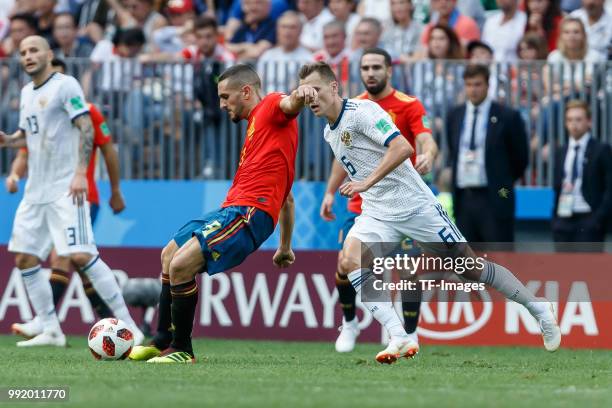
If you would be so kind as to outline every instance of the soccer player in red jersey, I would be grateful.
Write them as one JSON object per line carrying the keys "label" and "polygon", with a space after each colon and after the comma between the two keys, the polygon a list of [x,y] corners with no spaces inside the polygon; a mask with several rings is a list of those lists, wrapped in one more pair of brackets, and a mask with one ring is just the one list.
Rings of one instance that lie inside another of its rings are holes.
{"label": "soccer player in red jersey", "polygon": [[280,245],[272,259],[277,267],[287,267],[293,263],[295,257],[291,248],[291,236],[293,228],[294,206],[291,194],[298,141],[297,116],[304,106],[316,101],[316,92],[311,86],[301,86],[288,96],[276,92],[261,97],[261,82],[256,72],[249,66],[240,64],[227,69],[218,79],[218,89],[221,108],[227,111],[232,121],[248,120],[247,132],[236,174],[221,208],[185,224],[162,251],[162,287],[158,317],[158,331],[150,346],[135,347],[130,355],[131,360],[146,360],[153,363],[193,363],[195,359],[191,342],[191,335],[199,290],[195,278],[198,273],[206,272],[210,275],[228,270],[240,264],[273,233],[276,223],[280,222]]}
{"label": "soccer player in red jersey", "polygon": [[[104,117],[94,104],[89,103],[88,107],[94,130],[94,138],[92,152],[87,171],[88,191],[88,200],[90,207],[90,214],[92,225],[95,222],[99,208],[99,196],[95,179],[96,149],[100,148],[106,165],[111,186],[111,196],[109,204],[116,215],[125,209],[124,200],[120,190],[119,163],[118,157],[112,142],[112,137]],[[54,304],[57,308],[58,304],[66,290],[70,280],[69,272],[71,268],[71,263],[69,257],[60,257],[52,250],[50,264],[52,271],[50,278]],[[27,148],[21,148],[12,164],[10,173],[6,180],[6,188],[9,193],[14,193],[18,191],[18,181],[25,176],[27,169]],[[99,296],[85,275],[81,274],[85,292],[96,314],[101,318],[113,316],[108,307]],[[27,338],[31,338],[42,332],[42,326],[36,318],[29,322],[12,324],[12,331]],[[54,71],[64,74],[66,70],[66,65],[62,60],[55,58],[50,62]]]}
{"label": "soccer player in red jersey", "polygon": [[[392,70],[391,56],[384,50],[379,48],[371,48],[364,51],[360,61],[360,70],[361,80],[367,90],[356,99],[368,99],[376,102],[389,114],[401,133],[416,151],[410,158],[416,170],[422,175],[430,172],[438,150],[437,145],[433,138],[425,108],[417,98],[402,93],[391,86]],[[341,352],[349,352],[353,350],[359,330],[355,317],[356,307],[356,293],[347,276],[341,273],[340,265],[342,252],[340,250],[336,275],[336,284],[339,294],[339,300],[343,313],[343,323],[341,332],[336,342],[336,351]],[[334,161],[327,188],[320,210],[321,217],[328,222],[335,218],[332,209],[335,192],[331,188],[346,177],[346,171],[338,162]],[[420,300],[420,293],[412,293],[412,299],[404,299],[402,306],[406,331],[417,344],[416,328],[419,316]],[[344,223],[339,235],[339,242],[341,246],[345,238],[361,211],[362,198],[356,194],[349,200],[348,209],[351,214]]]}

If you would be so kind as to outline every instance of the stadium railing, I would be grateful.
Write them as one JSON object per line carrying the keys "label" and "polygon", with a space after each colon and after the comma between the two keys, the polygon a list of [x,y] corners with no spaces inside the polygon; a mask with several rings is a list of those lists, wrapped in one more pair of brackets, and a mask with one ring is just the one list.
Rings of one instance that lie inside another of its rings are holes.
{"label": "stadium railing", "polygon": [[[105,116],[120,155],[122,179],[231,179],[238,164],[246,123],[234,124],[219,110],[215,82],[223,67],[215,64],[161,63],[140,63],[137,59],[94,64],[86,59],[71,59],[67,61],[68,73],[77,77],[83,86],[88,101],[98,106]],[[564,106],[569,99],[578,98],[589,102],[593,118],[592,135],[608,143],[612,141],[612,63],[576,63],[551,66],[542,62],[491,64],[490,97],[520,111],[530,138],[530,163],[521,184],[528,186],[550,186],[552,179],[552,148],[565,142],[566,137],[563,119]],[[398,89],[419,98],[427,109],[433,131],[441,152],[435,168],[440,169],[448,164],[448,149],[445,136],[445,118],[452,107],[465,101],[462,74],[467,62],[427,60],[394,67],[393,85]],[[325,122],[308,111],[299,116],[300,140],[296,172],[296,179],[320,181],[327,178],[333,157],[322,137]],[[0,59],[0,129],[10,133],[18,127],[20,89],[29,79],[20,67],[17,59]],[[287,92],[296,86],[297,62],[282,65],[267,63],[259,67],[265,93],[273,90]],[[357,66],[352,65],[344,72],[338,70],[343,96],[354,96],[363,91]],[[7,174],[15,152],[3,148],[0,152],[0,174]]]}

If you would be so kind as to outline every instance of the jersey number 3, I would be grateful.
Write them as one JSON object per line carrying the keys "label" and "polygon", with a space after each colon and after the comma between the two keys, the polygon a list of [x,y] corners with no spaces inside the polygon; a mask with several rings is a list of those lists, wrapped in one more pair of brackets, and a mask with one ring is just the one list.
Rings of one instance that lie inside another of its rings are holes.
{"label": "jersey number 3", "polygon": [[36,115],[32,115],[32,116],[26,118],[28,125],[32,134],[36,135],[39,131],[39,128]]}
{"label": "jersey number 3", "polygon": [[346,157],[347,156],[342,156],[341,159],[341,161],[344,165],[347,170],[351,176],[354,176],[356,173],[357,172],[355,168]]}

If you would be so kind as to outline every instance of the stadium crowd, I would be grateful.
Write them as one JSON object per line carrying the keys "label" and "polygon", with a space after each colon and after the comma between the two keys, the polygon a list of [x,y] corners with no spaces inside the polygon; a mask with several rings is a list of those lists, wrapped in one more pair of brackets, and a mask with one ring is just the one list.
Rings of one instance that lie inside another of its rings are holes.
{"label": "stadium crowd", "polygon": [[[184,151],[196,148],[200,156],[194,165],[206,177],[230,176],[233,165],[229,164],[219,173],[219,157],[238,154],[239,146],[221,146],[216,141],[221,120],[215,81],[225,67],[238,62],[252,64],[261,75],[265,91],[289,91],[296,86],[298,68],[309,61],[326,61],[338,72],[344,96],[354,96],[363,89],[359,76],[359,63],[363,50],[378,46],[390,52],[394,66],[394,87],[419,98],[427,110],[442,153],[436,169],[460,162],[452,141],[460,139],[466,123],[476,123],[470,95],[464,90],[467,64],[487,65],[487,102],[509,102],[517,110],[491,117],[484,125],[515,126],[523,122],[528,142],[524,152],[514,147],[496,146],[498,158],[505,156],[517,166],[513,173],[500,176],[514,180],[523,177],[524,184],[554,184],[560,197],[561,161],[572,171],[578,152],[566,160],[562,141],[567,106],[583,107],[586,115],[602,119],[593,122],[593,139],[610,140],[612,120],[604,118],[612,112],[612,70],[606,62],[612,59],[612,0],[194,0],[0,0],[0,62],[18,58],[18,43],[28,35],[40,34],[52,44],[56,57],[72,61],[68,71],[80,80],[88,96],[93,94],[107,116],[123,119],[112,122],[113,132],[127,135],[128,143],[139,144],[137,154],[128,148],[119,151],[134,167],[153,166],[142,157],[156,157],[157,175],[162,174],[173,153],[164,150],[162,139],[184,138]],[[612,204],[610,166],[595,170],[595,187],[600,222],[610,215]],[[2,85],[2,106],[9,106],[0,119],[9,130],[17,123],[18,86]],[[319,134],[304,138],[301,143],[307,146],[306,166],[317,167],[319,180],[327,177],[313,152],[325,151]],[[473,214],[476,225],[480,215],[502,211],[505,218],[514,213],[494,205],[501,190],[482,195],[481,207]],[[150,125],[163,116],[172,116],[179,125],[161,125],[156,130]],[[16,64],[3,67],[2,79],[17,77]],[[164,107],[168,100],[167,86],[177,101],[169,114]],[[443,187],[456,191],[462,183],[441,171],[437,172],[456,185]],[[553,153],[560,161],[555,170],[547,165]],[[144,81],[145,77],[162,78],[162,85]],[[605,162],[610,150],[604,147],[601,160]],[[580,209],[596,212],[587,204]],[[529,162],[531,173],[524,177]],[[501,177],[494,172],[489,178]]]}

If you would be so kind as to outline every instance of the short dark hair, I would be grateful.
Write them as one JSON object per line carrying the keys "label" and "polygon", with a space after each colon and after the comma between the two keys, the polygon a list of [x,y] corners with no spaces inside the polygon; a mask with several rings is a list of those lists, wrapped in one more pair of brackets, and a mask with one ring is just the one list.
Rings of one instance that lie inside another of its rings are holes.
{"label": "short dark hair", "polygon": [[591,119],[591,111],[589,105],[586,101],[582,100],[574,99],[569,101],[568,101],[565,107],[565,115],[571,109],[576,109],[576,108],[584,110],[586,114],[588,119]]}
{"label": "short dark hair", "polygon": [[145,44],[146,40],[143,30],[139,28],[130,28],[118,30],[113,39],[113,43],[116,45],[141,46]]}
{"label": "short dark hair", "polygon": [[326,63],[321,61],[319,62],[309,63],[302,66],[299,71],[298,75],[300,79],[304,79],[315,72],[319,73],[320,77],[329,82],[338,81],[331,67]]}
{"label": "short dark hair", "polygon": [[53,19],[53,26],[59,17],[69,17],[71,20],[74,27],[76,27],[77,26],[75,17],[74,16],[74,15],[68,12],[62,12],[55,14],[55,15]]}
{"label": "short dark hair", "polygon": [[30,13],[18,13],[9,18],[11,22],[12,22],[17,20],[22,21],[28,25],[29,27],[35,31],[38,31],[38,20],[34,14]]}
{"label": "short dark hair", "polygon": [[61,68],[63,72],[65,72],[67,71],[67,67],[66,63],[62,60],[54,57],[51,62],[51,66],[53,67],[57,67]]}
{"label": "short dark hair", "polygon": [[365,55],[372,54],[380,55],[384,57],[385,63],[387,67],[391,67],[392,65],[392,59],[389,53],[385,50],[381,48],[375,47],[373,48],[368,48],[364,50],[360,60],[361,63],[361,61]]}
{"label": "short dark hair", "polygon": [[469,57],[473,53],[476,48],[481,48],[486,50],[489,54],[493,55],[494,53],[493,49],[486,43],[482,41],[478,40],[473,40],[468,43],[466,48]]}
{"label": "short dark hair", "polygon": [[381,22],[376,18],[372,17],[363,17],[359,22],[358,24],[366,23],[372,25],[380,34],[383,30],[383,27]]}
{"label": "short dark hair", "polygon": [[486,65],[480,64],[469,64],[465,69],[463,75],[463,80],[474,78],[478,76],[482,76],[485,80],[485,82],[489,83],[490,73],[489,69]]}
{"label": "short dark hair", "polygon": [[251,85],[257,88],[261,88],[261,81],[256,71],[250,66],[246,64],[237,64],[227,69],[220,75],[218,79],[218,83],[219,83],[227,79],[228,81],[228,85],[232,87],[238,86]]}
{"label": "short dark hair", "polygon": [[218,27],[218,24],[215,18],[209,16],[204,15],[197,17],[194,21],[194,30],[197,30],[209,28],[213,28],[214,31],[217,31]]}

